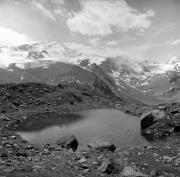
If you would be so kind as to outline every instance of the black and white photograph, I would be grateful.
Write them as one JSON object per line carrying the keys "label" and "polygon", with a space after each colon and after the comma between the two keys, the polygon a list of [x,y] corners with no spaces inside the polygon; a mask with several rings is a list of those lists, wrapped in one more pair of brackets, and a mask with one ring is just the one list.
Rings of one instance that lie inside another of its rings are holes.
{"label": "black and white photograph", "polygon": [[180,177],[180,0],[0,0],[0,177]]}

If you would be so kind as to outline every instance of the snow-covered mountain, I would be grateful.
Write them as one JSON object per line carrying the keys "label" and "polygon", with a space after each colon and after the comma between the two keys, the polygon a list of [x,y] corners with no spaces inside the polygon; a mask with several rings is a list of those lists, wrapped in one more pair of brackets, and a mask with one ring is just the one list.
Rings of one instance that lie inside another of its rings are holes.
{"label": "snow-covered mountain", "polygon": [[[180,58],[174,57],[166,63],[153,63],[145,61],[143,62],[138,62],[127,56],[120,56],[111,58],[109,57],[103,57],[95,55],[88,55],[84,53],[80,53],[65,46],[57,42],[43,42],[35,44],[29,44],[13,47],[0,47],[0,81],[6,82],[6,80],[11,82],[16,81],[20,82],[27,81],[45,81],[49,83],[54,83],[65,77],[69,79],[75,76],[78,81],[83,72],[87,77],[82,78],[88,82],[89,76],[84,70],[97,75],[101,79],[108,84],[111,89],[118,94],[128,100],[129,98],[145,102],[144,100],[157,101],[157,98],[161,100],[168,98],[174,99],[179,94],[180,82]],[[42,73],[48,77],[40,77]],[[74,67],[77,66],[82,69]],[[55,74],[53,76],[53,69]]]}
{"label": "snow-covered mountain", "polygon": [[3,46],[5,47],[0,47],[0,67],[8,67],[9,64],[15,63],[19,68],[23,68],[26,67],[27,63],[34,63],[34,68],[37,63],[37,67],[39,67],[41,63],[45,63],[45,61],[54,62],[64,62],[74,64],[78,64],[79,61],[84,59],[85,58],[91,58],[92,62],[98,62],[95,58],[99,57],[97,58],[100,60],[105,59],[102,57],[87,55],[83,54],[69,48],[57,42],[41,42],[41,43],[21,45],[22,46],[11,47]]}
{"label": "snow-covered mountain", "polygon": [[[10,64],[15,63],[21,67],[25,64],[30,62],[33,63],[39,63],[43,61],[57,61],[75,64],[81,64],[86,61],[88,66],[94,63],[98,65],[103,65],[108,64],[113,65],[114,62],[115,67],[121,71],[121,75],[133,75],[141,73],[142,74],[149,74],[153,75],[166,73],[168,71],[176,71],[180,70],[180,56],[179,58],[175,56],[166,63],[156,63],[144,62],[138,63],[131,58],[127,56],[120,56],[112,58],[108,58],[95,55],[88,55],[84,53],[80,53],[65,46],[57,42],[40,42],[42,43],[20,45],[22,46],[10,47],[4,46],[0,47],[0,67],[6,67]],[[39,67],[39,65],[36,66]]]}

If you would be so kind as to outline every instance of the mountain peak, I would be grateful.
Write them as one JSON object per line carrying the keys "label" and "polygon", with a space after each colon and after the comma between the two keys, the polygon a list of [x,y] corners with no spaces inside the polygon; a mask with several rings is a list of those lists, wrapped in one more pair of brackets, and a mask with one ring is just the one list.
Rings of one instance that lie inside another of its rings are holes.
{"label": "mountain peak", "polygon": [[180,63],[180,57],[174,56],[168,61],[168,64],[172,64],[173,65],[179,63]]}

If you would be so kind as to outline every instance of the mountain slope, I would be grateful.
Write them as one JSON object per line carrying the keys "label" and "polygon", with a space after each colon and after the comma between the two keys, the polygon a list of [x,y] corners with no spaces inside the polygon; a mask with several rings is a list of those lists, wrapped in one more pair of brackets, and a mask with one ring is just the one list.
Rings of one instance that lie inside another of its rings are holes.
{"label": "mountain slope", "polygon": [[[103,87],[104,83],[114,94],[119,96],[122,100],[134,103],[140,103],[151,104],[178,100],[177,97],[179,95],[180,85],[180,72],[179,68],[180,64],[180,59],[177,57],[173,57],[167,64],[160,63],[140,62],[136,62],[127,56],[122,56],[111,58],[107,57],[107,58],[95,55],[88,55],[72,50],[57,42],[43,42],[35,44],[29,45],[30,44],[13,47],[0,47],[0,82],[2,83],[19,82],[41,82],[49,84],[57,84],[63,81],[86,83],[93,85],[94,82],[98,83],[99,87]],[[96,82],[98,77],[99,81]]]}

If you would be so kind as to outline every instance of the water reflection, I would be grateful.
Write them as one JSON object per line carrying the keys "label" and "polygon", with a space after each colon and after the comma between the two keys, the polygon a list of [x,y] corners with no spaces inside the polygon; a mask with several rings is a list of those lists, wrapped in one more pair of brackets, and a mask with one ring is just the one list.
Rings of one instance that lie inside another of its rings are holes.
{"label": "water reflection", "polygon": [[139,118],[134,116],[128,115],[122,112],[117,110],[112,110],[106,109],[102,110],[100,109],[98,110],[90,110],[79,112],[75,114],[69,114],[59,115],[55,114],[47,115],[43,115],[43,117],[34,121],[29,121],[25,122],[18,128],[17,133],[22,136],[22,138],[32,143],[39,144],[54,143],[61,137],[67,134],[73,134],[77,137],[81,144],[86,144],[90,141],[94,139],[100,139],[114,143],[123,146],[130,146],[145,145],[150,144],[141,136],[140,127],[140,122]]}

